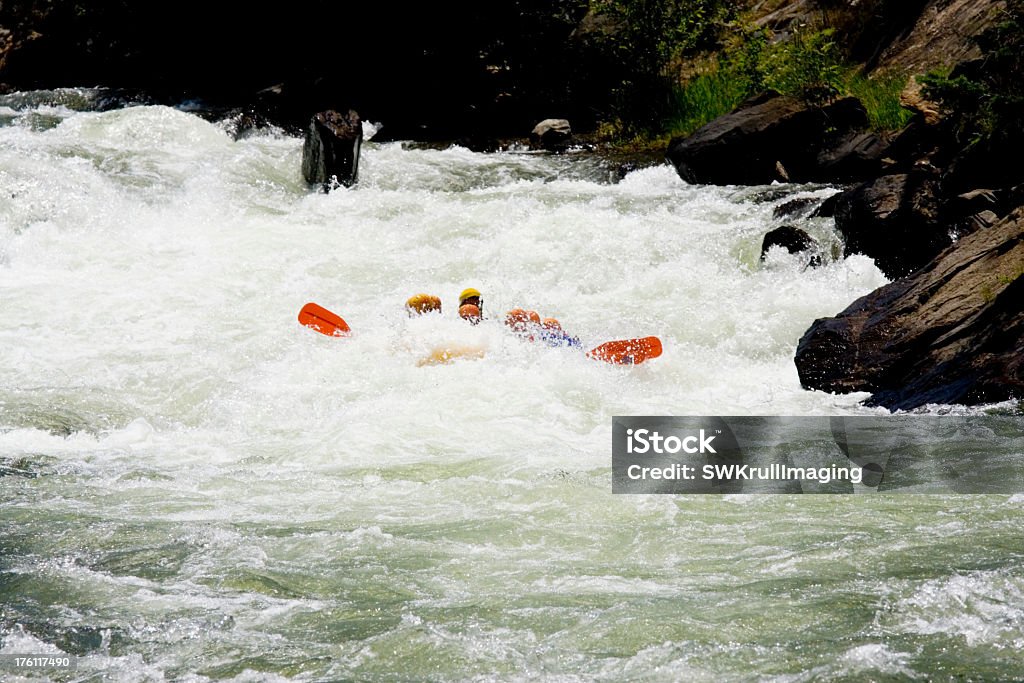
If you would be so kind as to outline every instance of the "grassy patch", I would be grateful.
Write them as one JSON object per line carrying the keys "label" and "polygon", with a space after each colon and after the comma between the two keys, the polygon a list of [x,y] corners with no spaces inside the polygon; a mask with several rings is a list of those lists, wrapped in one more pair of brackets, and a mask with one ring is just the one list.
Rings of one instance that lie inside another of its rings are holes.
{"label": "grassy patch", "polygon": [[682,136],[689,135],[705,124],[733,110],[747,95],[747,83],[722,68],[709,73],[702,74],[679,86],[672,91],[668,117],[663,124],[664,131],[671,136]]}
{"label": "grassy patch", "polygon": [[854,71],[845,81],[845,88],[848,93],[861,101],[865,106],[871,128],[877,132],[900,130],[910,122],[912,113],[900,105],[900,94],[908,82],[907,77],[895,76],[884,76],[876,78],[867,78]]}

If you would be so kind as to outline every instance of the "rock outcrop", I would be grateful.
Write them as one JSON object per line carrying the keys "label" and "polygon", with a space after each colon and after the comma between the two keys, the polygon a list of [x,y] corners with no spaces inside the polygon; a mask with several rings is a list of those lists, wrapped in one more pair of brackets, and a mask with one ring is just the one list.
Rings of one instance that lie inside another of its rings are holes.
{"label": "rock outcrop", "polygon": [[749,100],[735,110],[707,124],[688,137],[673,139],[669,144],[667,156],[685,182],[696,184],[767,184],[777,180],[793,182],[848,182],[866,180],[879,172],[886,145],[867,130],[868,124],[864,106],[854,98],[845,98],[823,107],[809,106],[795,98],[766,93]]}
{"label": "rock outcrop", "polygon": [[817,320],[799,342],[795,360],[803,387],[837,393],[872,392],[869,404],[892,409],[911,409],[930,403],[980,404],[1024,397],[1024,206],[994,226],[974,232],[946,250],[911,277],[893,282],[858,300],[836,317]]}
{"label": "rock outcrop", "polygon": [[933,174],[925,172],[887,175],[860,185],[843,193],[835,206],[835,224],[844,239],[846,254],[863,254],[871,257],[887,277],[891,279],[905,276],[926,264],[952,241],[950,231],[939,223],[938,180]]}
{"label": "rock outcrop", "polygon": [[778,36],[785,37],[801,26],[816,25],[824,20],[842,36],[852,59],[865,64],[869,70],[918,74],[941,68],[947,69],[957,64],[981,56],[974,38],[999,20],[999,11],[1004,5],[1003,0],[861,0],[855,2],[823,2],[819,0],[789,0],[783,3],[756,2],[752,8],[756,24],[768,27]]}
{"label": "rock outcrop", "polygon": [[[912,27],[883,48],[877,57],[877,68],[888,71],[898,71],[908,74],[921,74],[935,69],[950,68],[959,63],[978,58],[981,54],[974,38],[999,21],[999,11],[1005,4],[1000,0],[930,0],[920,12]],[[896,6],[904,3],[890,3]]]}
{"label": "rock outcrop", "polygon": [[331,109],[314,115],[307,131],[303,149],[302,169],[304,177],[309,184],[321,186],[325,191],[330,189],[334,182],[347,187],[354,185],[358,177],[358,167],[362,136],[362,127],[359,115],[351,109],[345,115]]}

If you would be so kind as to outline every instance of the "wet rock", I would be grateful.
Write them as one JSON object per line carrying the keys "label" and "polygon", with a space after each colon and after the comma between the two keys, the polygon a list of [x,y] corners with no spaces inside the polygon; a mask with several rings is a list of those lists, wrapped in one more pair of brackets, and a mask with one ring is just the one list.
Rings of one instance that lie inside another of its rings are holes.
{"label": "wet rock", "polygon": [[821,200],[817,198],[809,197],[803,197],[790,200],[776,207],[773,211],[773,218],[779,219],[801,214],[806,212],[808,208],[818,204]]}
{"label": "wet rock", "polygon": [[810,217],[823,217],[827,218],[834,217],[836,207],[843,193],[842,192],[838,192],[826,198],[812,213]]}
{"label": "wet rock", "polygon": [[817,320],[799,342],[795,360],[801,383],[805,388],[840,393],[867,391],[873,394],[868,403],[893,410],[914,408],[930,403],[980,404],[1024,397],[1024,208],[1020,208],[991,228],[975,232],[945,250],[911,277],[893,282],[854,302],[836,317]]}
{"label": "wet rock", "polygon": [[917,172],[912,174],[899,174],[883,176],[842,193],[835,206],[835,223],[844,239],[846,254],[863,254],[871,257],[888,278],[893,279],[905,276],[926,264],[952,241],[949,230],[938,223],[938,181],[932,173]]}
{"label": "wet rock", "polygon": [[811,252],[811,257],[808,264],[814,266],[820,265],[821,260],[819,254],[820,246],[807,232],[794,226],[785,225],[770,231],[763,237],[760,258],[762,262],[771,248],[777,246],[784,248],[790,253]]}
{"label": "wet rock", "polygon": [[325,191],[329,190],[334,182],[350,188],[358,179],[358,166],[362,137],[362,128],[359,115],[351,109],[345,115],[331,109],[314,115],[307,130],[303,151],[302,167],[303,175],[308,183],[322,186]]}

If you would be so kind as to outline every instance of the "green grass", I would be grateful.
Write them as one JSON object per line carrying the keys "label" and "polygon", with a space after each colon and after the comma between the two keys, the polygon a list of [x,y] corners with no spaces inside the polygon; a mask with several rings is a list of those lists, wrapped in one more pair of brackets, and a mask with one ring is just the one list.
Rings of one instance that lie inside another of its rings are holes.
{"label": "green grass", "polygon": [[907,77],[895,76],[884,76],[876,78],[867,78],[856,72],[847,77],[845,82],[846,90],[861,101],[866,108],[869,122],[875,132],[898,131],[908,124],[912,117],[912,112],[900,106],[899,98],[908,81]]}
{"label": "green grass", "polygon": [[[714,119],[732,111],[747,95],[745,81],[723,68],[716,71],[700,75],[675,89],[672,94],[668,115],[663,125],[663,132],[670,136],[687,136]],[[909,123],[913,113],[899,105],[899,96],[907,82],[907,78],[890,76],[870,79],[853,72],[843,82],[848,95],[856,96],[865,106],[871,128],[877,132],[898,131]]]}
{"label": "green grass", "polygon": [[663,125],[664,131],[672,136],[688,136],[705,124],[733,110],[746,96],[746,85],[742,80],[722,69],[703,74],[674,89],[670,103],[669,114]]}
{"label": "green grass", "polygon": [[[912,113],[900,105],[900,95],[909,80],[906,76],[885,75],[873,78],[863,77],[853,65],[837,63],[831,54],[831,33],[820,32],[812,35],[796,45],[786,45],[773,49],[767,56],[758,51],[746,60],[736,58],[718,62],[709,70],[673,88],[669,94],[664,114],[653,128],[624,134],[627,128],[619,126],[618,145],[640,146],[666,143],[673,137],[689,136],[702,126],[734,110],[744,99],[768,85],[778,86],[783,80],[793,95],[809,90],[828,92],[833,97],[852,95],[862,102],[866,110],[870,127],[877,132],[899,131],[911,121]],[[753,71],[749,68],[751,62],[757,64]]]}

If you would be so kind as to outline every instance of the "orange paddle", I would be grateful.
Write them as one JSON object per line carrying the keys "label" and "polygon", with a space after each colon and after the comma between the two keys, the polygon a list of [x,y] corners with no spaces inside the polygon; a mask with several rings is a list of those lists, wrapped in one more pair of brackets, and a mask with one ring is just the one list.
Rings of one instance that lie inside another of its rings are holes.
{"label": "orange paddle", "polygon": [[659,357],[662,352],[662,344],[659,338],[652,336],[642,338],[610,341],[600,345],[587,353],[587,357],[615,364],[639,364],[649,359]]}
{"label": "orange paddle", "polygon": [[298,320],[302,325],[313,329],[327,336],[348,336],[350,332],[349,325],[339,316],[314,303],[308,303],[299,311]]}

